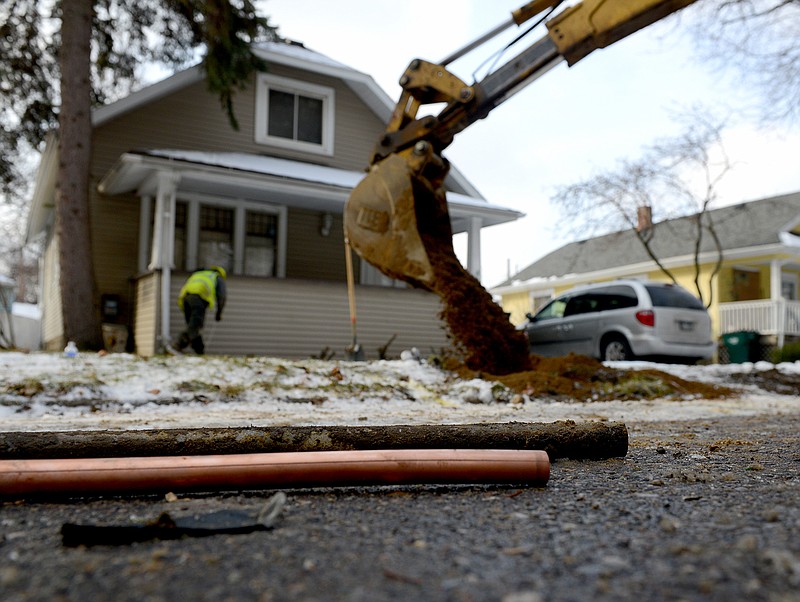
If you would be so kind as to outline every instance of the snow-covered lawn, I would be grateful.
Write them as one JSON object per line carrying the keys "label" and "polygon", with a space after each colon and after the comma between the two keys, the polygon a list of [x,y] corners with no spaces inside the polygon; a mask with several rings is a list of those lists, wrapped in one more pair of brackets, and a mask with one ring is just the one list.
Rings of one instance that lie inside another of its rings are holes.
{"label": "snow-covered lawn", "polygon": [[[504,422],[508,421],[603,420],[637,421],[711,418],[715,416],[800,412],[798,396],[769,393],[752,387],[741,387],[742,394],[730,399],[640,400],[605,402],[565,402],[519,395],[497,383],[478,379],[465,380],[416,359],[364,362],[310,360],[294,361],[266,357],[172,356],[143,359],[133,355],[80,353],[75,359],[56,353],[6,353],[0,353],[0,431],[225,427],[291,425],[361,425]],[[777,369],[786,374],[800,374],[800,364],[742,364],[699,366],[681,366],[637,362],[610,366],[625,369],[656,368],[689,380],[728,384],[733,373]]]}

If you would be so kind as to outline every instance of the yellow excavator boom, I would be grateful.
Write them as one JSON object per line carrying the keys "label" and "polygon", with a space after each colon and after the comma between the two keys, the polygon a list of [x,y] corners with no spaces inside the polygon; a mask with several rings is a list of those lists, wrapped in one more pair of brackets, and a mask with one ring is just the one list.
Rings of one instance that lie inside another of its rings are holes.
{"label": "yellow excavator boom", "polygon": [[[533,0],[513,13],[509,21],[437,64],[417,59],[413,60],[399,81],[403,91],[389,122],[373,151],[368,174],[352,192],[344,210],[345,240],[361,256],[389,276],[435,292],[443,298],[443,315],[457,344],[466,351],[466,365],[501,374],[527,369],[528,359],[526,343],[478,281],[461,266],[454,253],[444,185],[449,166],[441,153],[459,133],[564,59],[571,66],[596,49],[603,48],[692,3],[693,0],[585,0],[552,17],[562,0]],[[505,27],[531,20],[541,14],[545,15],[537,25],[546,22],[548,33],[518,55],[479,81],[470,85],[448,71],[445,66],[501,32]],[[445,107],[436,115],[417,116],[421,106],[445,102]]]}
{"label": "yellow excavator boom", "polygon": [[[349,243],[361,256],[391,277],[405,280],[416,286],[436,290],[436,270],[430,261],[430,253],[418,231],[424,226],[416,214],[419,203],[433,203],[432,198],[419,199],[419,191],[431,190],[431,182],[443,183],[448,164],[441,157],[442,150],[451,143],[455,135],[479,119],[486,117],[490,111],[563,59],[572,65],[596,49],[605,47],[690,4],[695,0],[585,0],[546,20],[548,34],[481,81],[470,85],[448,71],[444,65],[417,59],[413,60],[399,81],[404,90],[390,120],[373,153],[368,174],[350,196],[345,211],[345,234]],[[559,7],[561,0],[534,0],[513,12],[509,25],[518,24]],[[439,114],[418,118],[417,113],[423,105],[443,102],[446,106]],[[418,185],[417,178],[427,178],[426,185]],[[436,232],[446,235],[445,229],[437,227]],[[436,166],[445,171],[434,174]]]}
{"label": "yellow excavator boom", "polygon": [[550,37],[555,43],[559,52],[567,61],[569,65],[573,65],[595,49],[604,48],[633,33],[693,3],[696,0],[586,0],[561,13],[547,23]]}

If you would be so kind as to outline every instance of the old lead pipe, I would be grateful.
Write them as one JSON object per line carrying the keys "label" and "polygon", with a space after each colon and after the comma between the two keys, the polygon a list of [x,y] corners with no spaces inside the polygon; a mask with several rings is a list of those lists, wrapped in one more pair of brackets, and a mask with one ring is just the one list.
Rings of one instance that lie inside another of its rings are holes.
{"label": "old lead pipe", "polygon": [[549,479],[550,465],[547,453],[540,450],[407,449],[403,450],[366,450],[157,457],[15,460],[0,461],[0,496],[113,494],[256,489],[288,487],[420,484],[525,484],[543,486]]}

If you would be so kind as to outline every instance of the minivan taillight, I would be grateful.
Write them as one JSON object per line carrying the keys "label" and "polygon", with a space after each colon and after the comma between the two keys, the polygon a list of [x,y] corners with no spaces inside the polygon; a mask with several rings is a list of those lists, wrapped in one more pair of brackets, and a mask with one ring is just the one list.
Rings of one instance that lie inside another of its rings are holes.
{"label": "minivan taillight", "polygon": [[635,315],[637,320],[642,324],[646,326],[653,327],[655,326],[655,313],[651,310],[639,310]]}

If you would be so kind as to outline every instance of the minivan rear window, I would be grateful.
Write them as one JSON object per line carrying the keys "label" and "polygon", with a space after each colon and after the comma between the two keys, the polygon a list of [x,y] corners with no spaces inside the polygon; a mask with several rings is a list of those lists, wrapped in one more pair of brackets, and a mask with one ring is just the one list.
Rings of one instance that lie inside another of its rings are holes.
{"label": "minivan rear window", "polygon": [[649,292],[653,305],[657,307],[668,307],[701,310],[705,310],[705,307],[699,299],[684,289],[673,286],[650,286],[646,285],[645,287]]}
{"label": "minivan rear window", "polygon": [[598,310],[603,311],[628,308],[638,306],[638,300],[637,295],[632,287],[625,285],[615,285],[598,289],[593,293],[598,302]]}

